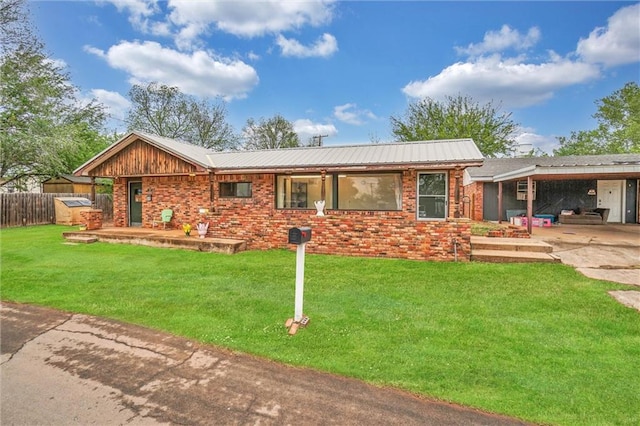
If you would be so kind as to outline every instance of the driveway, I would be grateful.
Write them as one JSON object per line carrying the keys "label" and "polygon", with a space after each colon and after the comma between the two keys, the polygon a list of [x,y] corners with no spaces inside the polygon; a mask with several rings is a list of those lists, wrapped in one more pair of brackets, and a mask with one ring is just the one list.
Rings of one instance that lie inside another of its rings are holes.
{"label": "driveway", "polygon": [[609,292],[612,296],[625,305],[640,310],[640,224],[572,225],[561,224],[547,228],[532,228],[532,238],[540,239],[552,245],[554,249],[553,254],[561,258],[562,263],[575,267],[577,271],[591,278],[638,286],[638,290],[623,290]]}
{"label": "driveway", "polygon": [[182,338],[133,325],[28,305],[3,303],[0,308],[1,324],[1,425],[53,424],[58,425],[144,425],[167,424],[196,425],[466,425],[523,425],[520,421],[459,406],[430,400],[392,389],[375,387],[362,382],[301,368],[288,367],[270,361],[201,344]]}

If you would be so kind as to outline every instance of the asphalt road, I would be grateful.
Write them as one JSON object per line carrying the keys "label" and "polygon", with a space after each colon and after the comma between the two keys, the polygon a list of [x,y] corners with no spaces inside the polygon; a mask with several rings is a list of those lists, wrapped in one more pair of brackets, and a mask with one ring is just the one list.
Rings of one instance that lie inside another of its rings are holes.
{"label": "asphalt road", "polygon": [[430,400],[392,389],[374,387],[359,381],[305,369],[288,367],[273,362],[204,345],[171,335],[124,323],[27,305],[2,303],[0,310],[1,326],[0,363],[1,403],[0,424],[5,425],[144,425],[161,424],[208,425],[522,425],[520,421],[450,404]]}

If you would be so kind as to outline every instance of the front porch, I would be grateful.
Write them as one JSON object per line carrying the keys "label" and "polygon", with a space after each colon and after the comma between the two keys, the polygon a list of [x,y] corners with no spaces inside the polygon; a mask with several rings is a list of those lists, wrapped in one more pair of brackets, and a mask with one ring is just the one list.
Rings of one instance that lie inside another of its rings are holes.
{"label": "front porch", "polygon": [[71,231],[62,233],[64,238],[69,242],[82,243],[89,243],[97,241],[103,242],[139,245],[155,247],[188,249],[196,251],[234,254],[246,250],[247,245],[245,240],[218,238],[199,238],[194,230],[192,236],[186,236],[182,230],[168,229],[154,229],[134,227],[107,227],[95,230]]}

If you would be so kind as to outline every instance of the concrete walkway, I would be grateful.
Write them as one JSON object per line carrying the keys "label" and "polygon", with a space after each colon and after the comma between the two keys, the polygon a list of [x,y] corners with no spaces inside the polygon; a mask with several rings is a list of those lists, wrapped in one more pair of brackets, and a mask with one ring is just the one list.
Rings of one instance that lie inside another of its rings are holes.
{"label": "concrete walkway", "polygon": [[[562,263],[575,267],[577,271],[591,278],[632,285],[640,287],[640,224],[572,225],[561,224],[547,228],[532,228],[532,239],[538,239],[548,243],[554,247],[553,254],[560,257]],[[640,289],[615,291],[609,292],[612,296],[625,305],[640,310]]]}
{"label": "concrete walkway", "polygon": [[3,303],[1,307],[1,406],[0,425],[144,425],[167,424],[196,425],[523,425],[520,421],[459,406],[430,400],[392,389],[374,387],[359,381],[306,369],[289,367],[266,360],[227,351],[138,326],[27,305]]}

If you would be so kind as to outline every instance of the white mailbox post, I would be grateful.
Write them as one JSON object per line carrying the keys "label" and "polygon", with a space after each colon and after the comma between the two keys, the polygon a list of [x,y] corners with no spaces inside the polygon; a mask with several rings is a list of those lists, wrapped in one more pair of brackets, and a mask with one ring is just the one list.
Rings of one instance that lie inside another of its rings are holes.
{"label": "white mailbox post", "polygon": [[311,238],[311,228],[307,227],[297,227],[289,229],[288,237],[289,243],[297,244],[296,261],[295,299],[294,313],[294,317],[286,321],[286,327],[289,328],[289,334],[295,334],[300,326],[306,326],[309,320],[303,313],[304,277],[305,253],[306,244]]}

